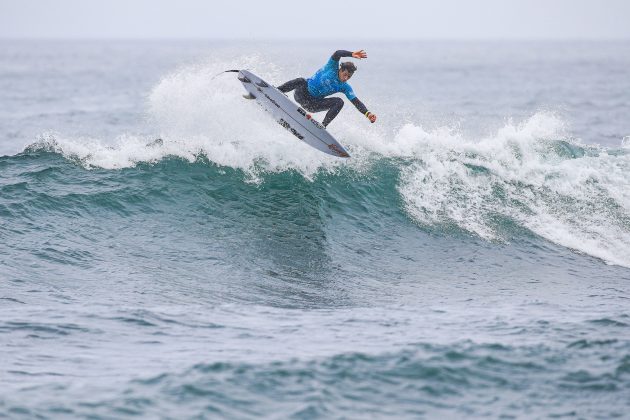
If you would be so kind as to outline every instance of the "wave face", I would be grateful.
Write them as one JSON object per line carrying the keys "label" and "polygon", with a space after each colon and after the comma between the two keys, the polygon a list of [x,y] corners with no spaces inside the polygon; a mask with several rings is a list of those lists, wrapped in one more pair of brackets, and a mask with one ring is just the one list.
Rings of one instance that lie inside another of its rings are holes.
{"label": "wave face", "polygon": [[[614,418],[628,413],[630,300],[630,154],[618,105],[623,102],[627,44],[580,45],[582,54],[539,44],[529,56],[523,46],[471,45],[416,45],[398,79],[382,84],[391,70],[365,60],[352,85],[369,107],[378,110],[379,123],[371,125],[349,106],[329,127],[353,157],[338,160],[306,146],[284,131],[253,102],[241,100],[242,88],[232,75],[213,76],[228,68],[252,68],[275,85],[319,66],[319,60],[290,62],[302,46],[270,46],[263,59],[260,46],[169,44],[24,44],[6,47],[31,53],[0,55],[9,64],[0,83],[22,105],[3,107],[0,149],[14,148],[0,157],[0,342],[0,417],[261,417],[557,417]],[[401,51],[382,45],[369,52],[400,66]],[[33,80],[54,81],[56,95],[27,105],[42,89]],[[574,68],[585,58],[603,68],[605,78]],[[608,127],[582,116],[611,117]],[[34,65],[48,56],[53,71]],[[329,47],[313,46],[314,55],[326,56]],[[103,63],[104,52],[117,59]],[[60,100],[75,91],[72,102]],[[541,56],[550,65],[538,68]],[[526,81],[527,95],[517,88]],[[125,97],[127,89],[141,99]],[[580,84],[584,91],[566,90]]]}
{"label": "wave face", "polygon": [[[376,134],[361,138],[348,132],[348,146],[355,157],[349,162],[331,159],[287,137],[278,138],[278,127],[268,121],[215,137],[200,136],[180,139],[173,133],[163,133],[159,140],[127,136],[116,146],[107,146],[48,135],[28,147],[26,153],[50,152],[58,154],[87,169],[118,169],[152,165],[156,173],[161,170],[158,164],[179,165],[182,174],[202,165],[210,172],[230,171],[236,191],[239,181],[264,186],[269,179],[300,178],[306,189],[318,190],[324,178],[351,189],[368,179],[378,186],[372,195],[362,197],[367,202],[379,201],[383,189],[392,188],[389,212],[403,212],[408,220],[427,230],[456,229],[489,241],[509,241],[520,235],[536,235],[550,242],[613,264],[630,267],[630,183],[626,174],[630,168],[630,155],[626,149],[584,145],[570,138],[561,119],[541,112],[520,123],[509,122],[491,137],[470,140],[448,126],[429,130],[408,122],[387,139]],[[345,217],[353,214],[354,206],[350,204],[350,209],[340,208],[340,214]],[[277,188],[290,190],[294,187],[290,182]]]}

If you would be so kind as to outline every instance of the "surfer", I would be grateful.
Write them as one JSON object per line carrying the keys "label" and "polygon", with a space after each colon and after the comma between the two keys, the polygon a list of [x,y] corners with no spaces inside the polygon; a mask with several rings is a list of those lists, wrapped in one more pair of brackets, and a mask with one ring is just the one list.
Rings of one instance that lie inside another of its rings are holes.
{"label": "surfer", "polygon": [[373,123],[376,121],[376,115],[368,111],[366,107],[356,96],[347,82],[358,68],[351,62],[338,63],[341,57],[350,57],[358,59],[364,59],[368,57],[364,50],[352,52],[344,50],[338,50],[331,57],[324,67],[320,68],[310,79],[299,78],[289,81],[277,87],[279,90],[285,93],[295,90],[294,97],[297,102],[310,112],[328,111],[322,123],[325,127],[336,117],[344,105],[344,101],[337,97],[327,98],[327,96],[340,92],[344,93],[357,109]]}

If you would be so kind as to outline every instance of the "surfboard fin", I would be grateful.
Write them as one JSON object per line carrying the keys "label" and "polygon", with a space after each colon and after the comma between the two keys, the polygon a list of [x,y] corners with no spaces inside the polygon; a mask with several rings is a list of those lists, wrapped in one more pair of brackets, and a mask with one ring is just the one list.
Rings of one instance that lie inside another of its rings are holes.
{"label": "surfboard fin", "polygon": [[249,100],[253,99],[257,99],[256,98],[253,94],[249,93],[247,95],[243,95],[244,100],[245,99],[249,99]]}

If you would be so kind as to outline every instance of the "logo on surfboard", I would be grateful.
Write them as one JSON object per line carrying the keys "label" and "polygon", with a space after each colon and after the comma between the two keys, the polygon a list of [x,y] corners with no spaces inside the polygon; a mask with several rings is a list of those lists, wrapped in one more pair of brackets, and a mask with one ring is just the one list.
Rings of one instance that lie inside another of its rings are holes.
{"label": "logo on surfboard", "polygon": [[293,134],[298,138],[301,140],[305,139],[303,138],[305,137],[298,132],[287,122],[284,119],[280,118],[278,122],[278,123]]}
{"label": "logo on surfboard", "polygon": [[325,129],[325,127],[317,121],[313,119],[311,115],[305,112],[307,111],[303,110],[305,109],[299,108],[296,110],[303,116],[317,127],[321,129]]}

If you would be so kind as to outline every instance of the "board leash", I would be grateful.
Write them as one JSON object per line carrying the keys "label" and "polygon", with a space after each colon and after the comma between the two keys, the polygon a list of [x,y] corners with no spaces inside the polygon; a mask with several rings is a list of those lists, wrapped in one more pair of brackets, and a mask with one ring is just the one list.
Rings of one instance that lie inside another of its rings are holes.
{"label": "board leash", "polygon": [[213,80],[220,75],[226,73],[231,72],[235,72],[237,73],[241,70],[235,69],[231,69],[233,70],[226,70],[219,73],[214,76],[213,76],[211,80]]}

